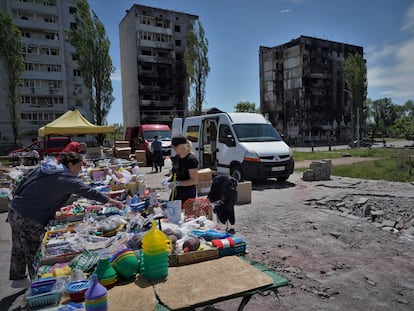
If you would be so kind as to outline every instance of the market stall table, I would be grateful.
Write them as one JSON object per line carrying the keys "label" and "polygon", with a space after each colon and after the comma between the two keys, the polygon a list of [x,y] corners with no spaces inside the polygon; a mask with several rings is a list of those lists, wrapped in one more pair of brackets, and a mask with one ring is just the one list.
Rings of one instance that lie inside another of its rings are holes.
{"label": "market stall table", "polygon": [[192,309],[235,298],[242,298],[238,311],[242,310],[253,295],[261,291],[270,290],[276,291],[278,287],[288,285],[288,280],[274,272],[266,273],[264,266],[255,266],[237,256],[227,256],[217,259],[179,267],[169,267],[168,279],[150,284],[140,275],[134,283],[123,285],[118,285],[108,291],[108,301],[110,309],[126,310],[132,307],[137,310],[163,310],[175,310]]}

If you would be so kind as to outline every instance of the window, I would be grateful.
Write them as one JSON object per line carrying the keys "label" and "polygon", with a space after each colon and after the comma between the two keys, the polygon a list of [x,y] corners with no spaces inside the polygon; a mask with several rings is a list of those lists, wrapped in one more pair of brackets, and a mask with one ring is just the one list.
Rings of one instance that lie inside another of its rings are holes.
{"label": "window", "polygon": [[69,7],[69,13],[71,14],[75,14],[77,12],[77,8],[75,7]]}
{"label": "window", "polygon": [[76,77],[80,77],[81,76],[81,72],[80,69],[74,69],[73,72],[73,76]]}
{"label": "window", "polygon": [[228,138],[232,138],[233,136],[230,127],[227,125],[220,125],[219,132],[219,141],[222,143],[226,143],[224,142],[228,141]]}
{"label": "window", "polygon": [[192,142],[197,142],[199,137],[199,126],[190,126],[187,128],[187,132],[186,135],[188,140]]}
{"label": "window", "polygon": [[75,23],[70,23],[70,28],[71,30],[75,30],[77,26],[77,24]]}
{"label": "window", "polygon": [[51,23],[56,23],[56,21],[55,16],[45,16],[44,18],[44,22]]}
{"label": "window", "polygon": [[59,38],[59,37],[58,33],[46,33],[45,36],[46,39],[49,40],[58,40]]}
{"label": "window", "polygon": [[79,59],[79,55],[77,54],[72,54],[72,60],[74,61],[78,61]]}
{"label": "window", "polygon": [[181,26],[179,25],[175,25],[174,30],[176,32],[180,33],[181,31]]}
{"label": "window", "polygon": [[22,37],[30,38],[31,37],[30,32],[22,32]]}
{"label": "window", "polygon": [[181,40],[175,40],[175,45],[177,46],[181,46]]}

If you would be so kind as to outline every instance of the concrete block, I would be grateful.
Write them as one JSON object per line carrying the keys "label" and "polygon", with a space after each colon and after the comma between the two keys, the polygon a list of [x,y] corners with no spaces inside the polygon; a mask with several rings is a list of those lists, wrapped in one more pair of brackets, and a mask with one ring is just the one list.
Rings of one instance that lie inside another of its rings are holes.
{"label": "concrete block", "polygon": [[236,204],[247,204],[251,203],[252,181],[244,181],[242,182],[238,182],[237,189],[237,199]]}

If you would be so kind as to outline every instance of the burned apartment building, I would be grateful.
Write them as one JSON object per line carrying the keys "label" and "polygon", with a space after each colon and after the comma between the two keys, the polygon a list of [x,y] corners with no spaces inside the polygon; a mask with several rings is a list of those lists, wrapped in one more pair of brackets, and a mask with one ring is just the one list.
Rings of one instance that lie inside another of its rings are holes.
{"label": "burned apartment building", "polygon": [[173,117],[185,117],[188,111],[188,103],[189,85],[184,60],[184,54],[186,46],[186,37],[189,27],[193,21],[197,20],[199,16],[167,10],[144,6],[135,4],[128,10],[119,25],[123,112],[123,127],[148,123],[157,123],[170,124]]}
{"label": "burned apartment building", "polygon": [[305,36],[301,36],[289,42],[273,47],[260,47],[259,56],[260,78],[260,110],[291,145],[303,145],[340,142],[350,142],[354,136],[355,118],[352,114],[352,100],[346,86],[344,72],[344,61],[348,55],[357,53],[363,56],[363,47]]}
{"label": "burned apartment building", "polygon": [[[25,69],[21,75],[21,79],[19,87],[20,104],[18,106],[19,120],[19,140],[21,145],[26,145],[37,138],[39,128],[54,120],[69,110],[78,109],[88,120],[93,120],[93,114],[89,105],[88,94],[84,84],[78,61],[78,55],[75,49],[65,38],[65,31],[75,26],[75,14],[77,10],[77,4],[75,0],[9,0],[0,2],[0,9],[9,14],[12,18],[13,22],[22,33],[23,54]],[[8,77],[0,61],[0,108],[2,112],[0,116],[0,148],[5,150],[13,146],[14,135],[12,129],[12,121],[7,104],[7,93]]]}

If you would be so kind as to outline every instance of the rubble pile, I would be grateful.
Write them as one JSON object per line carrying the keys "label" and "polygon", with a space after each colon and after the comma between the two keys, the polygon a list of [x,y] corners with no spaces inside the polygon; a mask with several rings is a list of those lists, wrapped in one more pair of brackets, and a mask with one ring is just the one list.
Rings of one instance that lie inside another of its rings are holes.
{"label": "rubble pile", "polygon": [[392,233],[402,233],[414,236],[414,199],[406,198],[375,196],[368,197],[362,196],[348,195],[340,199],[330,200],[320,200],[314,201],[310,204],[314,207],[321,207],[326,208],[340,212],[343,216],[352,215],[373,223],[374,225]]}

